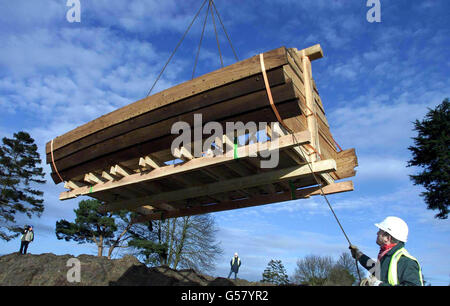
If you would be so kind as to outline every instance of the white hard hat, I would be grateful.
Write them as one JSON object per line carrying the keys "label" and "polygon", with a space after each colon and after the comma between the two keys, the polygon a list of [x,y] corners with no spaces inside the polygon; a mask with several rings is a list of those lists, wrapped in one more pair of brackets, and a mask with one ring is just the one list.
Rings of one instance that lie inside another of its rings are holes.
{"label": "white hard hat", "polygon": [[397,217],[392,216],[388,216],[380,223],[375,224],[378,228],[388,233],[394,238],[400,241],[405,242],[407,241],[408,233],[408,227],[405,221]]}
{"label": "white hard hat", "polygon": [[238,253],[234,253],[234,256],[238,256]]}

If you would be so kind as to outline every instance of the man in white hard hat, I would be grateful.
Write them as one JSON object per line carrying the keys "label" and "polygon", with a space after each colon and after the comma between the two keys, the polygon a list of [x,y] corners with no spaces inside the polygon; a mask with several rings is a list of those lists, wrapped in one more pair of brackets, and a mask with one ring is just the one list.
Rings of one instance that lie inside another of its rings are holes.
{"label": "man in white hard hat", "polygon": [[230,272],[228,276],[229,279],[230,277],[233,272],[235,273],[234,278],[236,281],[238,271],[241,264],[241,261],[239,257],[238,258],[238,253],[235,253],[234,256],[230,262],[231,268]]}
{"label": "man in white hard hat", "polygon": [[407,240],[408,234],[408,226],[403,220],[397,217],[389,216],[380,223],[375,224],[378,229],[376,242],[380,247],[380,251],[378,255],[378,259],[376,263],[371,259],[360,251],[357,247],[352,245],[349,247],[354,258],[358,260],[361,265],[371,272],[371,277],[362,281],[360,285],[367,286],[393,286],[397,285],[412,286],[423,286],[423,279],[421,269],[418,260],[409,254],[404,246]]}

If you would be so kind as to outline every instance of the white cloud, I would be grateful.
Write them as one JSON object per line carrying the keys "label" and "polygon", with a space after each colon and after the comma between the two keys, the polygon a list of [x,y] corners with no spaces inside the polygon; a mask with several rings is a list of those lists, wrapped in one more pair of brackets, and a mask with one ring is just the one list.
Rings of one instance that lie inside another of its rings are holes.
{"label": "white cloud", "polygon": [[408,179],[408,175],[411,171],[406,167],[407,163],[406,161],[388,157],[364,155],[358,159],[357,177],[360,179],[373,180],[375,179],[380,180],[386,180],[390,181],[395,180],[403,180]]}
{"label": "white cloud", "polygon": [[428,110],[427,107],[434,107],[442,97],[442,94],[435,92],[433,97],[428,98],[429,94],[425,92],[412,98],[413,93],[407,93],[403,96],[392,97],[380,92],[380,96],[372,93],[365,94],[356,98],[352,101],[347,101],[345,106],[335,109],[327,114],[328,119],[331,124],[332,133],[340,144],[345,147],[355,147],[357,151],[367,153],[374,150],[383,154],[388,154],[404,152],[409,145],[412,144],[411,137],[414,136],[413,127],[413,122],[417,119],[421,119]]}

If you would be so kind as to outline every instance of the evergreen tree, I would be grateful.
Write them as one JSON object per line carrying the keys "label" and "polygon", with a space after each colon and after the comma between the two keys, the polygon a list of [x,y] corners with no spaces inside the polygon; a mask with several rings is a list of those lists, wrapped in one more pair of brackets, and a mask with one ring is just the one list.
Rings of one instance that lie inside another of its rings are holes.
{"label": "evergreen tree", "polygon": [[113,213],[100,213],[99,208],[102,204],[98,200],[92,199],[80,201],[78,208],[74,210],[76,217],[75,222],[70,222],[64,219],[56,222],[56,235],[59,240],[63,239],[67,241],[73,240],[81,244],[88,243],[95,243],[98,249],[97,256],[103,256],[104,248],[108,248],[107,258],[111,258],[113,251],[118,248],[124,248],[129,252],[134,249],[136,251],[134,255],[143,259],[145,263],[150,264],[155,263],[155,257],[163,256],[167,251],[167,246],[158,242],[155,235],[152,230],[150,221],[145,223],[135,224],[132,221],[138,214],[124,210]]}
{"label": "evergreen tree", "polygon": [[1,190],[0,199],[0,238],[7,241],[18,236],[22,226],[15,226],[15,218],[17,213],[21,213],[26,215],[30,218],[34,215],[40,216],[44,210],[43,199],[43,192],[39,190],[33,189],[33,185],[45,183],[43,168],[37,166],[42,162],[33,138],[26,132],[19,132],[14,134],[12,139],[4,137],[0,149],[0,186]]}
{"label": "evergreen tree", "polygon": [[80,201],[78,209],[75,209],[76,218],[73,223],[63,219],[56,222],[56,235],[59,240],[63,239],[67,241],[73,240],[81,244],[86,243],[95,243],[98,248],[98,256],[103,256],[103,252],[106,247],[108,248],[107,258],[111,258],[113,251],[117,248],[128,248],[127,242],[137,236],[133,234],[134,228],[138,226],[132,223],[132,218],[135,217],[135,213],[129,212],[124,210],[113,213],[100,213],[98,210],[101,204],[98,200],[92,199]]}
{"label": "evergreen tree", "polygon": [[[127,245],[135,250],[134,255],[142,260],[146,264],[150,266],[156,266],[162,264],[166,264],[167,260],[168,245],[165,243],[160,243],[161,239],[160,240],[161,233],[160,228],[155,232],[152,221],[147,221],[149,222],[138,224],[130,230],[131,238]],[[161,221],[155,221],[156,223]]]}
{"label": "evergreen tree", "polygon": [[284,267],[281,261],[282,260],[270,260],[267,267],[262,274],[263,278],[261,282],[267,283],[271,283],[277,285],[286,285],[289,283],[288,276]]}
{"label": "evergreen tree", "polygon": [[414,124],[414,130],[418,132],[418,136],[413,138],[415,145],[408,148],[412,153],[412,159],[408,162],[408,166],[419,166],[424,170],[416,175],[410,175],[411,180],[417,185],[421,185],[425,187],[426,191],[421,194],[423,197],[429,209],[439,211],[435,218],[446,219],[449,211],[450,191],[450,104],[449,100],[446,99],[434,109],[430,109],[423,121],[416,120]]}
{"label": "evergreen tree", "polygon": [[114,219],[110,213],[104,214],[97,211],[101,204],[101,202],[92,199],[80,201],[78,209],[74,210],[76,217],[75,222],[70,222],[63,219],[56,222],[56,228],[55,230],[57,239],[63,239],[67,241],[73,240],[81,244],[86,243],[95,243],[98,248],[98,256],[103,256],[103,250],[107,241],[114,238],[114,232],[118,229]]}

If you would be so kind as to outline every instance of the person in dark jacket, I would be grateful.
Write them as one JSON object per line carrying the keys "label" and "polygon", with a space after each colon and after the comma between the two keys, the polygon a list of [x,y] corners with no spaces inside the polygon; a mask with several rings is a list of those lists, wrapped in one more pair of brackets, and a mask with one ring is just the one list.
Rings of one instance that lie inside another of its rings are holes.
{"label": "person in dark jacket", "polygon": [[27,252],[28,247],[29,243],[33,241],[34,239],[34,234],[32,226],[25,225],[24,229],[22,232],[21,240],[21,244],[19,253],[22,254],[26,254]]}
{"label": "person in dark jacket", "polygon": [[351,245],[350,248],[353,258],[357,259],[361,265],[367,269],[372,274],[369,278],[362,281],[360,286],[423,286],[423,278],[420,265],[417,259],[410,255],[404,247],[407,240],[408,232],[408,226],[401,218],[389,216],[379,224],[375,224],[379,229],[376,242],[380,247],[380,251],[376,262],[364,254],[355,246]]}
{"label": "person in dark jacket", "polygon": [[233,272],[235,273],[234,278],[236,281],[238,271],[241,264],[241,261],[239,257],[238,258],[238,253],[235,253],[233,258],[231,259],[230,264],[231,268],[230,272],[228,276],[229,279],[230,277]]}

